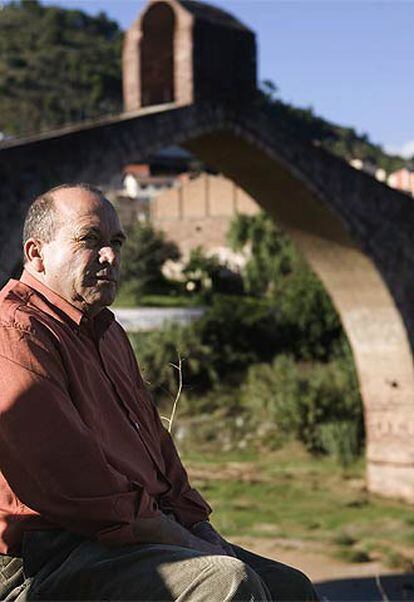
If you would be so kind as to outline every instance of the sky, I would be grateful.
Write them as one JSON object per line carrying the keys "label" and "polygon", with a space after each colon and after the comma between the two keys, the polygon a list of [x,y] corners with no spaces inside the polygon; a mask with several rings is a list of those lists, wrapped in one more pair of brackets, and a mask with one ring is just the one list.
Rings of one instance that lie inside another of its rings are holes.
{"label": "sky", "polygon": [[[354,127],[359,134],[367,133],[372,141],[381,145],[388,151],[410,156],[414,155],[414,121],[413,117],[414,93],[414,0],[214,0],[213,4],[230,12],[257,33],[259,81],[270,79],[277,85],[281,99],[301,107],[312,107],[316,114],[341,125]],[[91,14],[104,11],[124,29],[128,28],[146,4],[143,0],[43,0],[43,4],[80,8]]]}

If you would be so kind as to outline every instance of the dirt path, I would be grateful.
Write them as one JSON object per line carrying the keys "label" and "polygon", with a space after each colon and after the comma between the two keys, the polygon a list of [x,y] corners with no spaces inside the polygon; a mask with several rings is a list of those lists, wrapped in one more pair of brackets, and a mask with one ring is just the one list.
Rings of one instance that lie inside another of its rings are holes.
{"label": "dirt path", "polygon": [[[369,602],[414,601],[414,575],[403,574],[395,569],[390,569],[377,560],[361,563],[348,563],[334,557],[334,549],[327,549],[328,544],[309,541],[288,539],[278,539],[274,537],[239,537],[229,539],[237,544],[259,554],[298,568],[308,575],[316,587],[321,600],[325,602],[347,601],[358,602]],[[257,465],[253,462],[227,462],[218,470],[213,471],[209,465],[192,465],[189,470],[192,481],[197,484],[213,480],[235,480],[248,483],[257,482],[272,482],[272,476],[257,472]],[[265,529],[266,525],[260,525]]]}
{"label": "dirt path", "polygon": [[291,540],[276,540],[269,538],[240,537],[232,540],[238,544],[260,554],[298,568],[307,574],[315,584],[321,599],[331,602],[348,600],[362,602],[396,600],[414,600],[414,575],[408,575],[400,574],[376,561],[361,563],[346,563],[323,553],[323,549],[312,544]]}

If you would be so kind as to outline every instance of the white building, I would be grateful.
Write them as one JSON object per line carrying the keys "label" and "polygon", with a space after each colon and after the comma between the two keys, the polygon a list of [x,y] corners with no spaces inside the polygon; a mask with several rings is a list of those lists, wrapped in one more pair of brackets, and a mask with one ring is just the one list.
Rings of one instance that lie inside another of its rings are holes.
{"label": "white building", "polygon": [[407,193],[414,196],[414,170],[409,168],[402,168],[389,175],[387,182],[390,187],[394,188]]}
{"label": "white building", "polygon": [[149,165],[145,164],[130,164],[125,167],[123,181],[125,191],[125,195],[132,199],[137,199],[141,201],[149,203],[155,197],[164,191],[179,186],[179,178],[175,175],[151,175]]}

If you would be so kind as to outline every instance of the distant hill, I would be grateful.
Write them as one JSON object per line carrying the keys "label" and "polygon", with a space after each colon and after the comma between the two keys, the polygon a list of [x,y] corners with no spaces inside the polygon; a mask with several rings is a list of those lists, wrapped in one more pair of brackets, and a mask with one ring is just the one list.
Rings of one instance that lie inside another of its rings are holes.
{"label": "distant hill", "polygon": [[7,135],[15,135],[37,131],[110,113],[119,113],[122,109],[122,91],[121,58],[122,32],[116,22],[109,20],[104,12],[93,18],[80,11],[41,6],[37,0],[23,0],[5,5],[0,12],[0,131]]}
{"label": "distant hill", "polygon": [[301,109],[281,101],[277,96],[277,88],[272,82],[267,80],[261,84],[260,100],[265,110],[275,117],[289,123],[293,135],[314,141],[318,141],[322,147],[339,156],[349,161],[355,158],[364,160],[384,169],[388,174],[407,164],[406,160],[398,156],[392,156],[385,153],[381,146],[372,143],[366,134],[357,134],[354,128],[340,126],[315,115],[312,109]]}
{"label": "distant hill", "polygon": [[[100,116],[122,112],[122,83],[121,60],[122,32],[116,22],[112,21],[103,13],[94,18],[81,11],[42,6],[37,0],[23,0],[6,4],[0,12],[0,132],[6,135],[19,135],[51,128]],[[270,82],[264,82],[259,98],[265,110],[277,117],[288,121],[293,135],[319,142],[323,147],[347,160],[358,158],[368,160],[389,172],[394,171],[406,163],[401,157],[390,157],[377,145],[371,143],[366,135],[358,135],[354,129],[339,126],[314,115],[311,109],[298,109],[275,98],[276,87]]]}

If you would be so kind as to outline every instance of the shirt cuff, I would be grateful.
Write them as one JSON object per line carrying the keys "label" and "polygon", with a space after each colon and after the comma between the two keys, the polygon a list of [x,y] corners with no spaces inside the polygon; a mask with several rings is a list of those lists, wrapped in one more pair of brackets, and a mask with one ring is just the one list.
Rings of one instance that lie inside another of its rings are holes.
{"label": "shirt cuff", "polygon": [[113,547],[127,545],[132,545],[140,543],[139,539],[135,535],[134,527],[136,518],[153,518],[162,514],[154,498],[143,489],[139,491],[131,492],[118,496],[114,503],[114,507],[117,514],[119,516],[120,522],[108,528],[101,529],[96,535],[96,539],[106,545]]}

